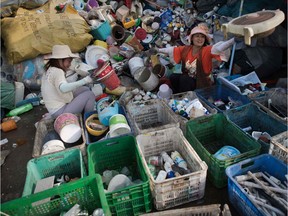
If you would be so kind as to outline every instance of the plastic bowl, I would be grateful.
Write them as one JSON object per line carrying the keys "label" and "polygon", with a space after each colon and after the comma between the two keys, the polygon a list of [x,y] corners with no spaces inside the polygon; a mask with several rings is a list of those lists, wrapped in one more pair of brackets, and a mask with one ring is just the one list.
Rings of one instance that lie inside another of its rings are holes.
{"label": "plastic bowl", "polygon": [[[107,127],[102,124],[101,123],[98,118],[98,114],[93,114],[87,118],[85,122],[85,124],[86,128],[89,133],[90,134],[94,136],[99,136],[106,132],[108,129],[108,127]],[[96,129],[92,129],[89,125],[90,122],[97,124],[101,127],[103,127],[102,131],[101,129],[97,130]]]}

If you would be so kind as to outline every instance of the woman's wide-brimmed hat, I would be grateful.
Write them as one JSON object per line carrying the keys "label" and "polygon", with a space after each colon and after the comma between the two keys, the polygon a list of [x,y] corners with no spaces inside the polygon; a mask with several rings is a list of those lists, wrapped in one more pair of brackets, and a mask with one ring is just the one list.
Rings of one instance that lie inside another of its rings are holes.
{"label": "woman's wide-brimmed hat", "polygon": [[46,58],[49,59],[57,59],[74,58],[79,58],[79,55],[77,54],[73,54],[70,49],[68,45],[54,45],[52,49],[52,54]]}
{"label": "woman's wide-brimmed hat", "polygon": [[197,26],[192,29],[188,38],[189,43],[191,44],[192,40],[192,36],[195,34],[200,33],[204,35],[205,35],[206,39],[206,40],[209,44],[211,41],[211,39],[206,30],[202,27]]}

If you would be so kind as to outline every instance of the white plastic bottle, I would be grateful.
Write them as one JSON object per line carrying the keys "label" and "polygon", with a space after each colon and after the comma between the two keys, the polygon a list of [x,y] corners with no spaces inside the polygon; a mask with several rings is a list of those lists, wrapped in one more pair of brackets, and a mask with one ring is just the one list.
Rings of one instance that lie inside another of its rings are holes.
{"label": "white plastic bottle", "polygon": [[160,170],[155,180],[155,181],[160,182],[165,180],[167,175],[167,174],[164,170]]}
{"label": "white plastic bottle", "polygon": [[161,157],[163,158],[164,162],[167,162],[171,164],[171,167],[174,163],[174,162],[168,154],[164,151],[162,152],[161,153]]}
{"label": "white plastic bottle", "polygon": [[187,170],[187,164],[185,160],[183,158],[178,151],[175,151],[171,153],[171,157],[176,164],[180,167],[185,168],[183,169]]}
{"label": "white plastic bottle", "polygon": [[167,173],[167,178],[171,178],[175,177],[175,175],[174,171],[173,171],[170,163],[169,162],[165,162],[164,167],[164,168]]}

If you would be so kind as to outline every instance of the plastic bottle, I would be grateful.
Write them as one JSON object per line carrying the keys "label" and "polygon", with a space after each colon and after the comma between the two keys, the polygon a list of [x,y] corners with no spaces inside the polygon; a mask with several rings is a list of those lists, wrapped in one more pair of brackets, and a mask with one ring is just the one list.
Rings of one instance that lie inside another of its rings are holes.
{"label": "plastic bottle", "polygon": [[165,180],[167,175],[166,171],[162,170],[160,170],[155,180],[156,181],[160,182],[161,181]]}
{"label": "plastic bottle", "polygon": [[171,178],[175,177],[175,175],[174,171],[173,171],[170,163],[169,162],[165,162],[164,167],[164,168],[167,173],[167,178]]}
{"label": "plastic bottle", "polygon": [[26,104],[16,108],[12,110],[7,114],[6,115],[7,117],[16,116],[17,116],[23,113],[30,111],[32,108],[33,110],[33,106],[30,102],[29,104]]}
{"label": "plastic bottle", "polygon": [[176,173],[174,174],[179,173],[181,175],[189,174],[190,172],[190,170],[186,169],[183,168],[178,166],[177,164],[174,164],[171,166],[172,170]]}
{"label": "plastic bottle", "polygon": [[187,170],[187,164],[186,162],[182,157],[178,151],[175,151],[171,153],[171,157],[176,164],[180,167],[185,168],[183,169]]}
{"label": "plastic bottle", "polygon": [[164,162],[167,162],[171,164],[171,165],[175,163],[174,162],[168,154],[164,151],[162,152],[161,153],[161,157],[163,158]]}

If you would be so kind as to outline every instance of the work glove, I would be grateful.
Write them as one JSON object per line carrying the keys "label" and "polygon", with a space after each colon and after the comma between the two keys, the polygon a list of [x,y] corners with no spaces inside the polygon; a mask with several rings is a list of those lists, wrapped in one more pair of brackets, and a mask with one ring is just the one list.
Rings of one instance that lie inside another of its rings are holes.
{"label": "work glove", "polygon": [[235,43],[235,39],[233,38],[229,39],[231,40],[225,41],[221,41],[213,45],[211,51],[212,54],[221,54],[219,53],[223,52],[229,48]]}
{"label": "work glove", "polygon": [[93,83],[93,79],[89,76],[84,77],[82,80],[86,83],[84,84],[88,84]]}

